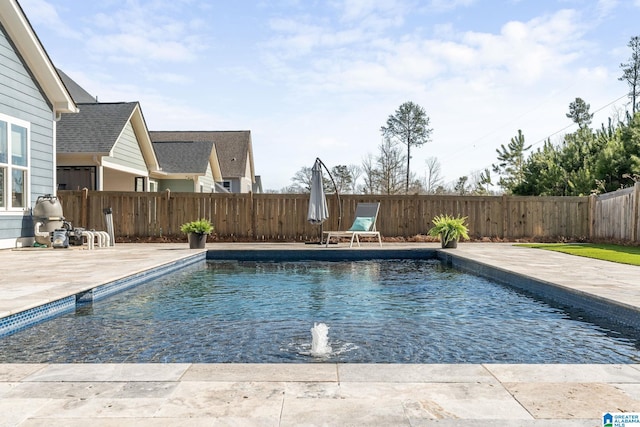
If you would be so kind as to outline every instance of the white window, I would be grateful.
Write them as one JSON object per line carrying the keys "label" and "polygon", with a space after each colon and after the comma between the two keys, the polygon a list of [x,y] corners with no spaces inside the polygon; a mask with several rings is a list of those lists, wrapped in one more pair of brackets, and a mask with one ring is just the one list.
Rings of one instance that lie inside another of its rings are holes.
{"label": "white window", "polygon": [[29,173],[30,161],[29,154],[30,150],[29,143],[29,124],[23,121],[0,115],[0,212],[9,211],[24,210],[28,205],[30,196],[29,191]]}

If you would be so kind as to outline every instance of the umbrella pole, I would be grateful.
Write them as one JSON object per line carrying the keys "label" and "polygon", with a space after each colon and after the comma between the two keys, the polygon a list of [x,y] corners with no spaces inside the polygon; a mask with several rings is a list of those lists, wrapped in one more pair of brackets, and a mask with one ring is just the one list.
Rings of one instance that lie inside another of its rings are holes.
{"label": "umbrella pole", "polygon": [[320,227],[320,231],[318,239],[318,241],[306,241],[305,244],[315,244],[322,245],[323,235],[323,225],[321,222]]}

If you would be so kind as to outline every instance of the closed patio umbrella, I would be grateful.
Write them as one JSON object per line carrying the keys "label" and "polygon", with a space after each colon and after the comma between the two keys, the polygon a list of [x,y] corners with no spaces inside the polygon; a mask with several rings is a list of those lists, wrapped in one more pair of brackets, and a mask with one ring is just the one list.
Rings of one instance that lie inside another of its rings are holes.
{"label": "closed patio umbrella", "polygon": [[312,169],[310,196],[307,220],[312,224],[316,225],[320,225],[329,217],[327,203],[323,185],[322,168],[322,164],[320,159],[317,158]]}

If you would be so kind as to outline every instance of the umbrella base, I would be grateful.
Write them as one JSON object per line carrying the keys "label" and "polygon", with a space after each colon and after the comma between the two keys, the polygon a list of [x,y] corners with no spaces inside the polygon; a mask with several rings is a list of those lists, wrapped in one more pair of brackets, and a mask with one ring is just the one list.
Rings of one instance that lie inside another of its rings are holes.
{"label": "umbrella base", "polygon": [[[314,245],[322,245],[326,244],[326,242],[318,241],[306,241],[305,244],[309,245],[313,244]],[[336,244],[339,242],[331,242],[329,244]]]}
{"label": "umbrella base", "polygon": [[323,243],[319,241],[308,241],[303,243],[307,244],[305,245],[309,245],[313,244],[316,245],[320,245]]}

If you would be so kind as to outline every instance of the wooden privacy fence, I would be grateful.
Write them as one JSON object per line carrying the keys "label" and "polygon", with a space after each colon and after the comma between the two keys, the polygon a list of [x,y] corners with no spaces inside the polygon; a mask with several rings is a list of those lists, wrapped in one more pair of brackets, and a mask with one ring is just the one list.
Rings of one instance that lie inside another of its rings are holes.
{"label": "wooden privacy fence", "polygon": [[603,240],[618,240],[636,242],[640,241],[640,183],[635,183],[634,187],[623,189],[617,191],[597,196],[591,196],[595,199],[592,203],[592,218],[593,224],[591,234],[592,239]]}
{"label": "wooden privacy fence", "polygon": [[103,208],[112,208],[115,237],[138,238],[179,235],[181,223],[200,218],[210,218],[219,237],[250,240],[289,241],[301,241],[317,237],[321,230],[342,230],[350,228],[357,202],[381,202],[377,228],[383,236],[408,238],[428,232],[433,216],[444,214],[467,216],[471,236],[475,238],[494,237],[505,239],[526,238],[588,238],[590,229],[590,199],[586,197],[459,196],[425,195],[343,195],[341,223],[339,228],[340,213],[336,195],[327,195],[329,218],[322,226],[312,225],[307,222],[308,194],[251,194],[185,193],[161,192],[163,193],[76,191],[61,190],[57,194],[62,203],[64,216],[76,227],[101,230],[105,229]]}

